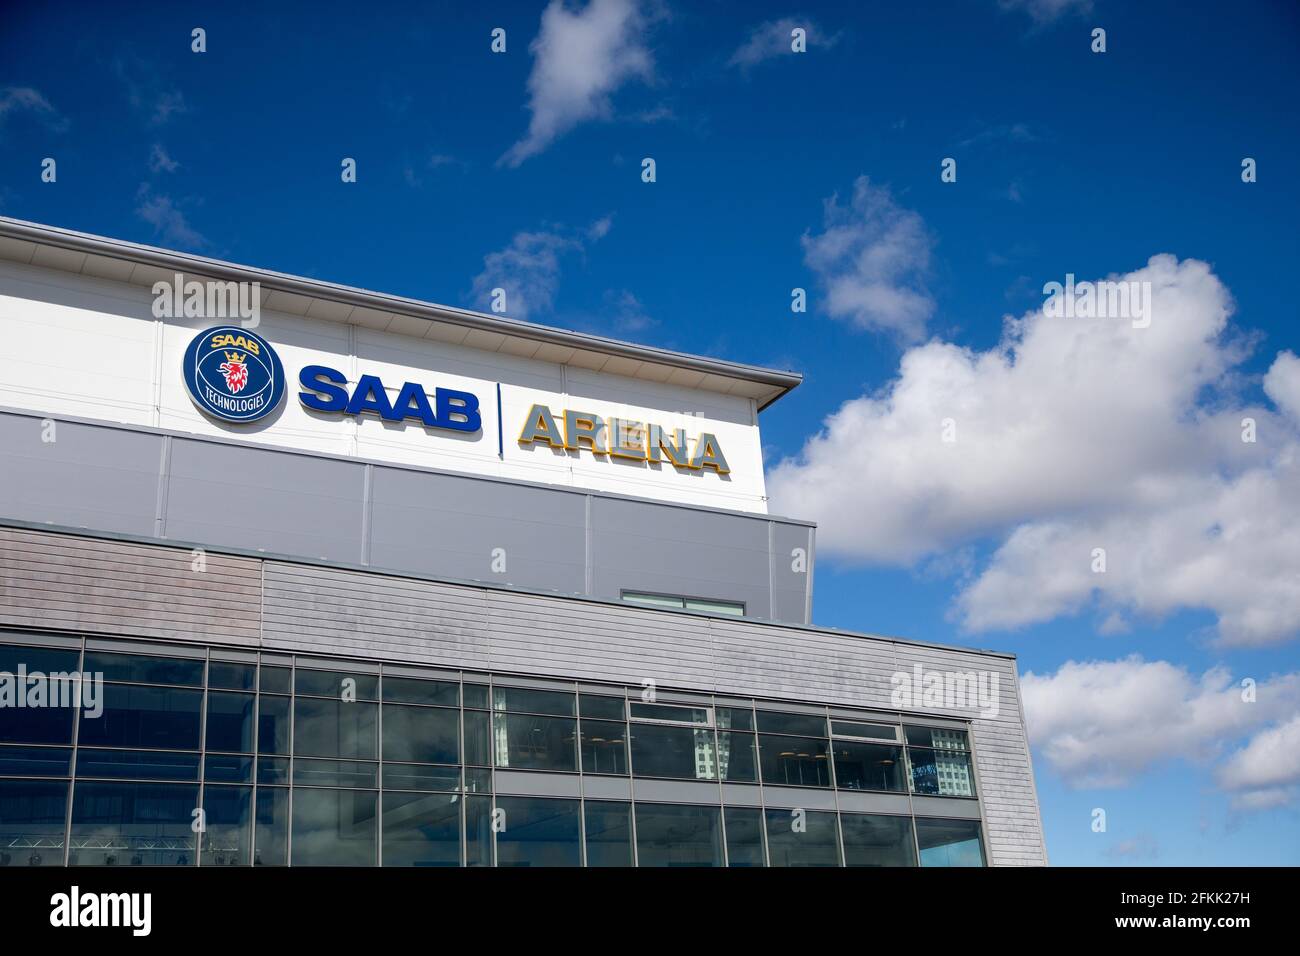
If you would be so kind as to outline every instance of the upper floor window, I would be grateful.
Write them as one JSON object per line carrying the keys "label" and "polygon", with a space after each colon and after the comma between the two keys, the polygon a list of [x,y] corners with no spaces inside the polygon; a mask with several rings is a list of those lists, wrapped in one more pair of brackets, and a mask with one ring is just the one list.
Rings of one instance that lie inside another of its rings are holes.
{"label": "upper floor window", "polygon": [[623,591],[620,596],[624,602],[654,607],[680,609],[709,614],[741,617],[745,615],[745,606],[743,602],[735,602],[642,592]]}

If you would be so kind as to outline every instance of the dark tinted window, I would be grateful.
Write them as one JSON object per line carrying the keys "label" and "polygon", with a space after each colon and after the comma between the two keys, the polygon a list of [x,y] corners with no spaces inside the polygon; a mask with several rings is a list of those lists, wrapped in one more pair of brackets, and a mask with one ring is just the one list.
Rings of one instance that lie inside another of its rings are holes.
{"label": "dark tinted window", "polygon": [[726,807],[725,811],[726,839],[728,855],[728,866],[733,867],[761,867],[766,866],[763,843],[763,822],[762,813],[759,808],[743,807]]}
{"label": "dark tinted window", "polygon": [[627,774],[628,770],[626,742],[626,724],[613,722],[584,719],[581,724],[582,739],[581,744],[582,768],[584,773],[613,774]]}
{"label": "dark tinted window", "polygon": [[296,787],[293,794],[292,819],[292,864],[297,865],[320,866],[372,866],[376,864],[377,846],[376,836],[377,794],[372,791],[338,790],[317,790]]}
{"label": "dark tinted window", "polygon": [[759,734],[759,740],[762,780],[764,784],[784,786],[828,787],[831,785],[828,753],[829,742],[824,738],[804,738]]}
{"label": "dark tinted window", "polygon": [[395,761],[452,764],[459,762],[459,711],[452,709],[384,704],[383,709],[383,759]]}
{"label": "dark tinted window", "polygon": [[374,759],[377,755],[377,705],[370,703],[308,698],[294,698],[294,753],[311,756]]}
{"label": "dark tinted window", "polygon": [[706,728],[681,727],[668,725],[633,723],[629,729],[633,773],[638,776],[653,777],[671,777],[689,779],[716,779],[716,762],[713,745],[713,731]]}
{"label": "dark tinted window", "polygon": [[913,840],[911,821],[905,817],[883,816],[856,814],[840,814],[846,866],[907,867],[916,866],[916,855]]}
{"label": "dark tinted window", "polygon": [[493,691],[494,699],[494,710],[500,711],[521,712],[563,716],[570,716],[574,715],[575,699],[574,694],[567,692],[539,690],[509,687],[495,687]]}
{"label": "dark tinted window", "polygon": [[833,812],[773,809],[766,812],[766,825],[770,860],[772,867],[785,866],[811,867],[816,866],[838,866],[840,862],[836,818]]}
{"label": "dark tinted window", "polygon": [[214,660],[209,663],[208,687],[238,690],[254,690],[257,685],[257,669],[255,665],[249,663],[227,662]]}
{"label": "dark tinted window", "polygon": [[384,793],[383,798],[383,866],[459,866],[461,854],[461,802],[455,795]]}
{"label": "dark tinted window", "polygon": [[64,834],[69,784],[63,781],[0,780],[0,866],[62,866],[64,851]]}
{"label": "dark tinted window", "polygon": [[196,851],[192,812],[198,805],[198,786],[194,784],[78,781],[74,788],[72,819],[72,846],[69,861],[72,865],[123,866],[162,866],[193,865]]}
{"label": "dark tinted window", "polygon": [[498,729],[496,740],[495,764],[498,768],[561,771],[575,771],[577,767],[576,746],[576,721],[572,718],[566,718],[512,714],[496,714],[495,718]]}
{"label": "dark tinted window", "polygon": [[580,713],[583,718],[596,718],[618,720],[625,720],[625,700],[621,698],[584,694],[580,698]]}
{"label": "dark tinted window", "polygon": [[456,682],[385,676],[383,680],[383,700],[390,702],[437,705],[455,707],[459,705],[459,686]]}
{"label": "dark tinted window", "polygon": [[79,732],[79,744],[90,746],[198,750],[203,691],[197,690],[130,685],[103,685],[103,713],[98,717],[92,717],[83,709]]}
{"label": "dark tinted window", "polygon": [[796,714],[772,711],[758,710],[757,715],[758,728],[759,732],[815,736],[824,736],[826,732],[826,718],[816,715]]}
{"label": "dark tinted window", "polygon": [[496,808],[502,812],[501,827],[496,835],[497,865],[503,867],[521,866],[540,867],[575,867],[581,864],[579,803],[575,800],[551,799],[523,797],[497,797]]}
{"label": "dark tinted window", "polygon": [[585,830],[587,861],[588,867],[627,867],[632,865],[631,824],[631,806],[628,802],[597,801],[587,800],[585,804]]}
{"label": "dark tinted window", "polygon": [[834,745],[836,783],[840,788],[865,790],[902,791],[906,789],[902,751],[902,746],[849,742],[837,738]]}
{"label": "dark tinted window", "polygon": [[251,753],[254,747],[254,716],[256,700],[255,695],[231,692],[210,691],[208,697],[208,708],[206,728],[206,750]]}
{"label": "dark tinted window", "polygon": [[640,867],[723,866],[723,856],[719,807],[639,803],[635,806],[638,863]]}
{"label": "dark tinted window", "polygon": [[198,686],[203,684],[204,661],[200,659],[185,659],[86,651],[84,670],[93,674],[102,672],[104,680],[130,682]]}
{"label": "dark tinted window", "polygon": [[372,701],[377,699],[378,679],[376,675],[338,670],[310,670],[300,666],[296,669],[294,678],[296,694],[362,701]]}

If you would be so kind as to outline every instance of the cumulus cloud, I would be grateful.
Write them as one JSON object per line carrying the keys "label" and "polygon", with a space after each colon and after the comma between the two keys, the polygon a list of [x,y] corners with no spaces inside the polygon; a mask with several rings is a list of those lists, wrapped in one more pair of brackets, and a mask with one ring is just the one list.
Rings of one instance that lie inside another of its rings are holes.
{"label": "cumulus cloud", "polygon": [[[1117,280],[1151,284],[1150,325],[1143,329],[1122,318],[1050,318],[1040,309],[1006,321],[1001,342],[982,352],[935,340],[905,351],[896,378],[882,389],[844,403],[794,457],[781,462],[769,477],[774,510],[817,518],[822,553],[860,562],[906,565],[972,542],[991,542],[996,551],[957,597],[956,611],[970,630],[1023,626],[1092,606],[1104,614],[1106,631],[1122,631],[1128,614],[1159,614],[1187,607],[1211,610],[1223,642],[1256,645],[1284,640],[1300,631],[1300,419],[1300,362],[1287,352],[1277,357],[1263,383],[1277,410],[1232,403],[1232,386],[1248,349],[1227,331],[1232,297],[1205,263],[1162,255]],[[1244,417],[1256,420],[1257,442],[1242,442]],[[1094,571],[1096,548],[1105,549],[1105,573]]]}
{"label": "cumulus cloud", "polygon": [[[1068,785],[1080,788],[1126,787],[1143,773],[1177,760],[1212,769],[1217,783],[1244,805],[1295,786],[1300,774],[1300,671],[1257,682],[1253,700],[1246,699],[1245,688],[1223,668],[1214,668],[1198,676],[1168,661],[1148,661],[1135,655],[1115,661],[1068,662],[1051,674],[1025,673],[1021,682],[1028,731],[1035,749]],[[1244,748],[1232,752],[1244,740]]]}
{"label": "cumulus cloud", "polygon": [[473,279],[472,294],[476,307],[486,311],[492,307],[492,289],[501,288],[506,292],[505,313],[514,318],[526,319],[552,310],[558,287],[563,257],[572,254],[581,254],[589,243],[597,241],[607,235],[612,225],[612,217],[603,217],[581,231],[558,227],[548,230],[517,232],[507,247],[484,256],[484,269]]}
{"label": "cumulus cloud", "polygon": [[825,200],[822,232],[806,232],[801,239],[806,264],[816,275],[824,291],[823,309],[832,317],[850,322],[857,328],[887,332],[908,343],[921,339],[935,305],[925,285],[933,240],[919,215],[896,204],[887,188],[873,185],[864,175],[855,181],[849,205],[841,205],[838,194]]}
{"label": "cumulus cloud", "polygon": [[542,14],[540,34],[530,46],[535,61],[528,82],[531,118],[527,133],[502,156],[500,162],[513,168],[546,149],[552,142],[583,121],[610,115],[610,95],[628,80],[651,78],[654,61],[644,39],[651,18],[636,0],[593,0],[582,10],[570,11],[562,0],[552,0]]}
{"label": "cumulus cloud", "polygon": [[733,53],[728,62],[729,66],[747,70],[763,62],[792,53],[793,31],[798,27],[805,31],[807,49],[811,50],[814,46],[829,48],[838,42],[840,34],[826,35],[818,25],[803,17],[786,17],[773,21],[767,21],[754,28],[741,46]]}

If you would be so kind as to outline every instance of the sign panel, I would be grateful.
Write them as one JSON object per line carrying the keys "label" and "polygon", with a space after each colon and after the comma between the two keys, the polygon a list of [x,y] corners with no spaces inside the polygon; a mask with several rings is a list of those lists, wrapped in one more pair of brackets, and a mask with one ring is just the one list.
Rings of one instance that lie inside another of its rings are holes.
{"label": "sign panel", "polygon": [[204,331],[194,338],[184,354],[183,373],[186,387],[195,403],[206,413],[221,420],[238,423],[247,423],[259,420],[272,412],[282,401],[285,389],[284,371],[279,358],[266,340],[249,330],[234,326],[219,326]]}

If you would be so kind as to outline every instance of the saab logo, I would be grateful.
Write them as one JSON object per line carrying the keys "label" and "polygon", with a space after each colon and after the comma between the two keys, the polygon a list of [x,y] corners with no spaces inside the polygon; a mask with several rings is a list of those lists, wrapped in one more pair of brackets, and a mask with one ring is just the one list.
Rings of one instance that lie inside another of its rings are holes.
{"label": "saab logo", "polygon": [[285,389],[284,372],[280,360],[268,342],[251,331],[238,327],[225,326],[209,329],[197,335],[186,350],[183,363],[185,384],[196,404],[209,415],[229,422],[244,423],[256,421],[273,411],[282,400]]}

